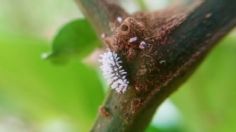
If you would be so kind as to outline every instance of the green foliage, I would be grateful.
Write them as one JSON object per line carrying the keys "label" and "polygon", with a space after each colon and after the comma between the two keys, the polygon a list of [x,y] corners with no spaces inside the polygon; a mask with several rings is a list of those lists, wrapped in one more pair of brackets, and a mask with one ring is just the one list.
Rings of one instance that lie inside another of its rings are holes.
{"label": "green foliage", "polygon": [[147,10],[147,8],[146,3],[142,0],[135,0],[136,2],[142,10]]}
{"label": "green foliage", "polygon": [[186,128],[186,131],[197,132],[225,132],[236,131],[236,125],[235,127],[236,117],[236,104],[235,106],[236,93],[234,92],[236,87],[236,69],[235,71],[236,63],[235,57],[236,55],[236,44],[235,46],[236,38],[234,34],[225,38],[218,46],[214,48],[212,52],[198,69],[192,77],[180,88],[178,92],[176,92],[172,98],[180,110],[184,119],[184,124]]}
{"label": "green foliage", "polygon": [[4,38],[0,37],[0,59],[1,63],[0,68],[0,107],[5,109],[0,111],[0,115],[4,114],[4,113],[21,115],[28,120],[35,121],[46,120],[53,116],[59,117],[64,116],[75,122],[76,126],[79,126],[79,130],[84,131],[88,131],[97,113],[97,110],[102,101],[104,94],[100,81],[95,70],[88,67],[84,64],[72,61],[72,62],[64,66],[56,66],[51,63],[40,58],[40,54],[48,49],[47,44],[43,41],[22,36],[18,37],[13,35],[9,36],[5,35]]}
{"label": "green foliage", "polygon": [[53,42],[53,51],[51,55],[49,57],[52,61],[62,63],[66,61],[70,58],[73,57],[80,58],[80,59],[84,57],[90,53],[97,47],[99,42],[94,30],[92,28],[88,21],[84,19],[79,19],[81,20],[75,20],[65,25],[58,33],[55,38]]}

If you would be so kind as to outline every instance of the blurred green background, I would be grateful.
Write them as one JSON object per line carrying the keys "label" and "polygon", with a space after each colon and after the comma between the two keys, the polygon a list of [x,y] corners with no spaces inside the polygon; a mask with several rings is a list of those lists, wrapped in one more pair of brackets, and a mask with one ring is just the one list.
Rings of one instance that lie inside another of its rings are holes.
{"label": "blurred green background", "polygon": [[[43,0],[39,1],[21,0],[0,0],[0,132],[85,132],[89,130],[95,118],[99,106],[102,102],[106,92],[104,88],[103,82],[97,69],[85,63],[79,59],[72,59],[69,63],[62,65],[57,65],[47,60],[42,59],[41,54],[52,51],[52,43],[58,43],[53,40],[59,29],[69,22],[82,17],[76,5],[73,1],[59,0]],[[236,33],[232,32],[219,43],[191,78],[161,106],[149,127],[147,132],[231,132],[236,131],[236,102],[236,92],[233,91],[236,87],[236,43]],[[138,0],[135,1],[121,0],[128,3],[122,4],[131,12],[140,9],[149,9],[151,10],[164,7],[172,0],[148,0],[144,1]],[[97,40],[84,44],[85,40],[97,39],[88,33],[81,37],[81,44],[75,48],[85,48],[89,52],[95,48]],[[87,46],[85,46],[90,44],[94,46]],[[85,27],[89,28],[89,24]]]}

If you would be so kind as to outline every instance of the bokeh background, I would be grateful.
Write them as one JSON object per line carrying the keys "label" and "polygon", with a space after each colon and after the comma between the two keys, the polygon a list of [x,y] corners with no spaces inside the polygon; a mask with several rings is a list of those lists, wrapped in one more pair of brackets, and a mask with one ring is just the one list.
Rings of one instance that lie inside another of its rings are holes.
{"label": "bokeh background", "polygon": [[[100,75],[98,69],[81,60],[75,59],[64,65],[56,65],[49,61],[42,58],[41,55],[51,51],[53,38],[61,27],[71,21],[83,17],[73,0],[42,0],[38,1],[26,0],[0,0],[0,132],[85,132],[89,130],[96,116],[97,111],[107,91]],[[236,94],[235,90],[236,86],[236,33],[233,31],[218,44],[191,78],[161,106],[149,127],[147,132],[230,132],[236,131]],[[141,9],[154,10],[163,8],[174,0],[138,0],[134,1],[126,0],[122,0],[124,7],[131,12]]]}

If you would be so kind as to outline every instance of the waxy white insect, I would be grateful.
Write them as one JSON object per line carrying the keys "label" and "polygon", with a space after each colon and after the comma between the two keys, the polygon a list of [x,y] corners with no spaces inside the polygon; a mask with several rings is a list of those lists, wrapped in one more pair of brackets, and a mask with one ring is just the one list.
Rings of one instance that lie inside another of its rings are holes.
{"label": "waxy white insect", "polygon": [[129,39],[129,43],[132,43],[138,40],[138,37],[133,37]]}
{"label": "waxy white insect", "polygon": [[101,66],[100,67],[102,71],[102,73],[104,77],[107,81],[107,82],[111,87],[112,89],[117,90],[115,91],[119,93],[123,93],[127,90],[129,83],[129,81],[127,79],[127,72],[123,69],[122,64],[122,62],[120,58],[117,53],[113,52],[109,49],[108,50],[108,51],[99,56],[102,57],[98,60],[101,62]]}

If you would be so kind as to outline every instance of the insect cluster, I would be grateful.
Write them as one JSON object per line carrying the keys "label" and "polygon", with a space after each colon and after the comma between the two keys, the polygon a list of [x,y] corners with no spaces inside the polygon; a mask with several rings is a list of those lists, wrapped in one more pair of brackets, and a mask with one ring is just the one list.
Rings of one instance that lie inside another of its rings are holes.
{"label": "insect cluster", "polygon": [[127,90],[129,83],[129,81],[127,79],[127,72],[123,69],[122,64],[122,62],[120,58],[117,53],[113,52],[109,49],[108,50],[108,51],[99,56],[101,57],[99,61],[101,62],[101,66],[100,67],[102,71],[104,77],[107,81],[107,82],[111,87],[112,89],[117,90],[115,91],[119,93],[123,93]]}

